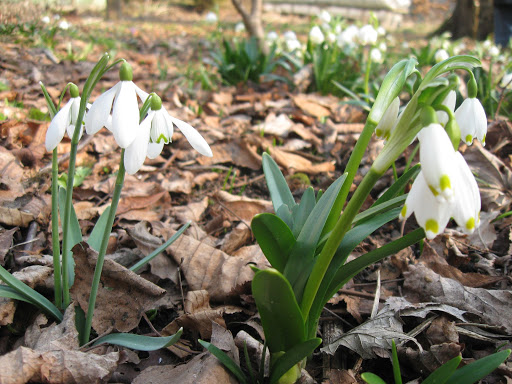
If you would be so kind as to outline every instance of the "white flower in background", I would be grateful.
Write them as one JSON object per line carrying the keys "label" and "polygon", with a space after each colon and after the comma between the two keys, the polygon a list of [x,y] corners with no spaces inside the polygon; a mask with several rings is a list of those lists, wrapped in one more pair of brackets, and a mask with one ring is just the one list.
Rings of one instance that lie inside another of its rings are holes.
{"label": "white flower in background", "polygon": [[335,42],[336,40],[336,35],[332,32],[328,32],[326,36],[326,40],[331,44]]}
{"label": "white flower in background", "polygon": [[[137,134],[139,123],[139,113],[137,95],[144,101],[148,97],[147,93],[143,91],[132,82],[133,74],[130,66],[126,61],[121,65],[120,72],[120,81],[113,87],[98,97],[91,107],[85,118],[85,123],[87,134],[94,134],[105,126],[113,132],[115,140],[121,148],[126,148],[134,141]],[[112,116],[109,115],[112,110]]]}
{"label": "white flower in background", "polygon": [[[446,96],[442,103],[444,105],[448,107],[452,112],[455,110],[456,100],[456,92],[452,89]],[[445,126],[449,119],[449,118],[448,114],[444,111],[439,110],[441,111],[436,111],[437,118],[439,122],[442,126]]]}
{"label": "white flower in background", "polygon": [[[73,136],[75,129],[79,111],[81,99],[79,96],[78,88],[74,84],[70,86],[71,99],[66,104],[54,117],[51,122],[46,134],[45,143],[46,150],[50,152],[54,150],[61,141],[66,131],[70,138]],[[83,129],[81,126],[79,137],[79,140],[83,133]]]}
{"label": "white flower in background", "polygon": [[387,51],[387,47],[385,43],[383,42],[382,42],[378,45],[378,49],[382,52],[386,52]]}
{"label": "white flower in background", "polygon": [[312,43],[316,45],[322,44],[325,40],[324,34],[318,26],[313,26],[309,34],[309,38]]}
{"label": "white flower in background", "polygon": [[213,24],[218,22],[218,17],[216,13],[209,11],[205,16],[204,20],[208,23]]}
{"label": "white flower in background", "polygon": [[396,97],[389,106],[384,113],[381,118],[375,130],[376,135],[380,138],[387,140],[396,124],[398,116],[400,101],[399,97]]}
{"label": "white flower in background", "polygon": [[448,135],[442,126],[436,123],[433,123],[423,128],[419,133],[418,137],[420,144],[420,162],[422,165],[422,171],[425,179],[431,191],[438,200],[452,201],[453,197],[453,182],[454,178],[453,163],[453,159],[455,151]]}
{"label": "white flower in background", "polygon": [[63,20],[59,22],[58,27],[63,30],[68,30],[70,26],[70,25],[67,21]]}
{"label": "white flower in background", "polygon": [[489,52],[490,56],[495,57],[499,56],[500,52],[500,50],[496,45],[492,45],[489,50]]}
{"label": "white flower in background", "polygon": [[54,20],[58,21],[59,19],[60,21],[61,16],[58,14],[56,14],[53,16]]}
{"label": "white flower in background", "polygon": [[297,36],[296,36],[295,32],[288,30],[283,34],[283,38],[286,40],[297,40]]}
{"label": "white flower in background", "polygon": [[49,16],[43,16],[41,19],[41,20],[44,24],[48,24],[50,23],[50,19]]}
{"label": "white flower in background", "polygon": [[298,51],[302,49],[302,45],[299,40],[295,39],[289,39],[285,40],[285,46],[287,51],[290,52]]}
{"label": "white flower in background", "polygon": [[212,157],[212,153],[211,149],[204,138],[190,125],[182,121],[171,116],[162,105],[160,97],[153,94],[150,102],[151,106],[149,113],[141,123],[138,129],[136,139],[126,148],[124,156],[124,165],[128,174],[133,174],[137,172],[143,164],[146,157],[155,158],[160,154],[163,148],[164,144],[171,142],[175,124],[196,151],[205,156]]}
{"label": "white flower in background", "polygon": [[245,26],[243,22],[240,22],[235,25],[235,31],[236,33],[240,33],[245,31]]}
{"label": "white flower in background", "polygon": [[266,39],[268,43],[273,43],[277,41],[279,37],[279,36],[276,31],[271,31],[267,33],[266,38]]}
{"label": "white flower in background", "polygon": [[342,28],[341,24],[336,24],[333,31],[336,35],[340,34],[342,32]]}
{"label": "white flower in background", "polygon": [[373,26],[368,24],[364,26],[360,29],[358,33],[358,37],[359,43],[366,46],[367,45],[372,45],[376,44],[378,37],[378,33]]}
{"label": "white flower in background", "polygon": [[455,112],[455,117],[461,133],[461,138],[467,145],[471,145],[475,136],[484,146],[487,130],[487,120],[484,108],[477,98],[467,97],[462,103]]}
{"label": "white flower in background", "polygon": [[489,50],[493,44],[492,43],[490,40],[486,40],[482,43],[482,47],[486,50]]}
{"label": "white flower in background", "polygon": [[500,87],[510,89],[512,89],[512,72],[510,73],[505,74],[501,80],[500,85]]}
{"label": "white flower in background", "polygon": [[370,52],[370,56],[372,61],[376,63],[382,63],[383,59],[382,52],[377,48],[372,48]]}
{"label": "white flower in background", "polygon": [[317,16],[319,20],[320,20],[322,24],[329,24],[331,21],[331,16],[329,12],[325,10],[322,10]]}
{"label": "white flower in background", "polygon": [[437,63],[438,63],[447,59],[450,57],[448,53],[445,49],[440,49],[435,52],[434,58],[436,62]]}
{"label": "white flower in background", "polygon": [[401,45],[402,49],[406,50],[404,49],[409,49],[409,43],[405,41],[404,42],[403,41]]}
{"label": "white flower in background", "polygon": [[359,33],[359,31],[358,27],[354,25],[351,25],[348,27],[337,36],[337,44],[341,49],[345,46],[353,46],[357,37]]}
{"label": "white flower in background", "polygon": [[377,29],[377,32],[379,36],[383,36],[386,35],[386,30],[381,26],[380,25]]}

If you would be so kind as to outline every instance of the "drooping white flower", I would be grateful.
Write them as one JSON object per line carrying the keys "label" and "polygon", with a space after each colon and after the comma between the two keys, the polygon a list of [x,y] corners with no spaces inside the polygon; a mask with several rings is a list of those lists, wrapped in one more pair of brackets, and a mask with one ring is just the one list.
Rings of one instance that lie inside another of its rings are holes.
{"label": "drooping white flower", "polygon": [[236,33],[240,33],[245,31],[245,26],[243,22],[240,22],[236,24],[234,29]]}
{"label": "drooping white flower", "polygon": [[50,17],[46,15],[42,17],[41,20],[44,24],[49,24],[50,22]]}
{"label": "drooping white flower", "polygon": [[379,138],[388,139],[396,123],[398,115],[400,103],[399,97],[396,97],[391,103],[382,116],[375,129],[375,133]]}
{"label": "drooping white flower", "polygon": [[288,30],[283,34],[283,38],[286,40],[297,40],[297,36],[296,36],[295,32]]}
{"label": "drooping white flower", "polygon": [[336,40],[336,36],[333,32],[329,32],[326,34],[326,38],[327,42],[331,44],[335,42]]}
{"label": "drooping white flower", "polygon": [[471,234],[479,226],[480,222],[479,215],[481,207],[481,201],[480,194],[477,183],[470,169],[462,155],[456,151],[454,166],[456,168],[454,184],[455,192],[455,203],[453,209],[452,216],[465,233]]}
{"label": "drooping white flower", "polygon": [[500,54],[500,50],[496,45],[492,45],[489,50],[489,55],[493,57],[495,57],[499,55]]}
{"label": "drooping white flower", "polygon": [[[75,129],[79,111],[81,99],[78,94],[78,89],[75,85],[73,90],[69,89],[72,97],[60,111],[53,118],[47,131],[45,141],[45,146],[47,151],[53,151],[61,141],[66,131],[70,138],[73,136]],[[83,128],[81,127],[79,135],[79,140],[83,133]]]}
{"label": "drooping white flower", "polygon": [[276,42],[278,40],[279,36],[276,31],[270,31],[269,33],[268,31],[266,38],[267,42],[272,43]]}
{"label": "drooping white flower", "polygon": [[216,13],[210,11],[206,14],[204,19],[205,21],[205,22],[213,24],[218,22],[218,17]]}
{"label": "drooping white flower", "polygon": [[70,26],[70,25],[67,21],[63,20],[59,22],[58,27],[63,30],[68,30]]}
{"label": "drooping white flower", "polygon": [[428,239],[432,239],[439,234],[443,232],[450,219],[453,203],[445,200],[442,201],[436,198],[426,181],[422,169],[416,178],[407,197],[403,208],[400,214],[400,220],[406,220],[413,212],[418,223],[425,231]]}
{"label": "drooping white flower", "polygon": [[[442,105],[444,105],[449,108],[452,112],[455,110],[456,100],[456,92],[452,89],[446,96],[442,103]],[[445,126],[449,119],[449,118],[448,114],[444,111],[436,111],[436,115],[439,122],[442,126]]]}
{"label": "drooping white flower", "polygon": [[434,58],[436,62],[437,63],[438,63],[447,59],[450,57],[448,53],[445,49],[440,49],[435,52]]}
{"label": "drooping white flower", "polygon": [[424,177],[431,191],[436,198],[441,201],[446,200],[451,201],[453,198],[453,187],[454,173],[453,162],[455,151],[448,135],[442,126],[436,123],[433,123],[423,128],[419,133],[418,137],[420,144],[420,161]]}
{"label": "drooping white flower", "polygon": [[322,10],[317,16],[319,20],[320,20],[322,24],[329,24],[331,21],[331,17],[330,13],[326,10]]}
{"label": "drooping white flower", "polygon": [[372,48],[370,52],[370,56],[372,61],[376,63],[382,63],[383,59],[383,56],[381,51],[377,48]]}
{"label": "drooping white flower", "polygon": [[[100,130],[104,126],[109,128],[113,133],[116,141],[121,148],[127,148],[134,141],[137,134],[137,129],[139,125],[139,113],[137,95],[144,101],[148,97],[147,93],[143,91],[132,82],[132,73],[130,65],[125,62],[121,65],[120,72],[121,81],[113,87],[98,97],[92,105],[86,116],[85,121],[86,130],[88,134],[93,134]],[[112,110],[112,116],[109,115]]]}
{"label": "drooping white flower", "polygon": [[125,169],[128,174],[133,174],[137,172],[143,164],[146,157],[155,158],[160,154],[163,148],[164,144],[171,142],[174,129],[174,125],[179,129],[194,149],[204,156],[212,157],[212,152],[209,146],[203,137],[190,125],[178,119],[171,116],[161,104],[161,99],[156,95],[152,95],[151,104],[151,109],[146,117],[141,123],[138,129],[136,139],[125,149],[124,159]]}
{"label": "drooping white flower", "polygon": [[309,38],[312,43],[316,45],[322,44],[325,40],[325,39],[324,35],[319,26],[313,26],[309,34]]}
{"label": "drooping white flower", "polygon": [[512,89],[512,72],[510,73],[508,73],[503,76],[500,83],[500,87],[510,89]]}
{"label": "drooping white flower", "polygon": [[286,39],[285,42],[286,50],[289,52],[299,51],[302,47],[302,45],[299,40],[295,39],[296,40],[290,39]]}
{"label": "drooping white flower", "polygon": [[355,25],[350,25],[337,36],[337,44],[341,49],[345,46],[351,46],[355,44],[355,41],[359,33],[359,28]]}
{"label": "drooping white flower", "polygon": [[386,34],[386,30],[381,26],[380,25],[377,29],[377,32],[379,36],[384,36]]}
{"label": "drooping white flower", "polygon": [[467,97],[462,103],[455,112],[455,117],[460,129],[461,134],[461,138],[467,145],[471,145],[475,136],[484,146],[487,130],[487,120],[484,108],[477,98]]}
{"label": "drooping white flower", "polygon": [[376,44],[378,37],[378,33],[376,29],[371,25],[367,24],[360,29],[358,33],[358,40],[360,44],[365,46],[368,45],[372,45]]}

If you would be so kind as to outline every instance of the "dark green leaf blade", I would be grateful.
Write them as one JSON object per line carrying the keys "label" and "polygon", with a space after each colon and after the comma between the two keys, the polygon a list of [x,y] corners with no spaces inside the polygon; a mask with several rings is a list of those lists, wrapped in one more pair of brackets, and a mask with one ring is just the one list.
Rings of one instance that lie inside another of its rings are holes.
{"label": "dark green leaf blade", "polygon": [[366,372],[362,374],[361,373],[361,377],[366,383],[371,384],[386,384],[386,382],[378,376],[370,372]]}
{"label": "dark green leaf blade", "polygon": [[267,184],[271,197],[273,203],[274,211],[277,212],[280,206],[285,204],[290,210],[296,203],[286,181],[277,164],[268,153],[263,153],[262,162],[264,172]]}
{"label": "dark green leaf blade", "polygon": [[238,380],[243,384],[248,384],[248,381],[240,367],[223,351],[214,345],[208,342],[202,340],[198,340],[199,343],[220,361],[229,371],[233,373]]}
{"label": "dark green leaf blade", "polygon": [[108,218],[111,207],[112,206],[108,206],[100,216],[95,225],[87,241],[87,242],[91,248],[98,252],[101,246],[101,244],[106,228],[108,222]]}
{"label": "dark green leaf blade", "polygon": [[472,384],[484,378],[497,368],[501,363],[505,361],[512,351],[508,348],[507,350],[501,351],[485,357],[471,363],[455,371],[446,382],[446,384]]}
{"label": "dark green leaf blade", "polygon": [[447,362],[430,374],[423,382],[423,384],[444,384],[449,378],[456,370],[460,363],[463,358],[459,355],[452,359]]}
{"label": "dark green leaf blade", "polygon": [[106,343],[121,346],[132,349],[142,351],[152,351],[168,347],[176,343],[180,338],[183,332],[181,327],[174,335],[165,337],[153,337],[128,333],[114,333],[98,338],[92,345],[94,346]]}

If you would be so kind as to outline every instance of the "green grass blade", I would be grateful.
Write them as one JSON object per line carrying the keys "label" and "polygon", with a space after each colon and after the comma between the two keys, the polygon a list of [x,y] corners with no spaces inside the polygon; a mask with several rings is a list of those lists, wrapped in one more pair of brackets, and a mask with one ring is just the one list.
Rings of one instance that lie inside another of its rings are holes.
{"label": "green grass blade", "polygon": [[108,206],[100,216],[95,225],[87,241],[87,242],[91,248],[98,252],[101,246],[101,244],[108,221],[109,214],[111,206]]}
{"label": "green grass blade", "polygon": [[181,327],[174,335],[165,337],[153,337],[128,333],[115,333],[104,336],[95,341],[92,346],[94,346],[106,343],[121,346],[140,351],[154,351],[159,349],[168,347],[176,343],[180,338],[183,332]]}
{"label": "green grass blade", "polygon": [[500,352],[495,353],[473,362],[455,371],[446,382],[446,384],[471,384],[476,382],[490,374],[493,371],[503,362],[507,359],[512,350],[508,349]]}
{"label": "green grass blade", "polygon": [[437,369],[428,376],[423,382],[423,384],[445,384],[449,378],[456,370],[462,360],[462,356],[457,356],[450,360]]}
{"label": "green grass blade", "polygon": [[371,384],[387,384],[385,381],[378,376],[370,372],[366,372],[362,374],[361,373],[361,377],[366,383]]}
{"label": "green grass blade", "polygon": [[245,375],[239,366],[223,351],[214,345],[208,342],[202,340],[198,340],[199,343],[213,355],[238,379],[241,384],[249,384]]}
{"label": "green grass blade", "polygon": [[8,298],[16,300],[23,301],[32,304],[34,303],[25,296],[20,293],[15,289],[9,286],[5,285],[0,285],[0,297]]}
{"label": "green grass blade", "polygon": [[287,183],[276,162],[267,153],[263,153],[262,160],[262,164],[268,188],[270,193],[274,208],[274,211],[277,212],[280,206],[284,204],[291,209],[296,203]]}
{"label": "green grass blade", "polygon": [[392,359],[393,373],[395,384],[402,384],[402,381],[400,368],[397,351],[396,345],[394,340],[392,340]]}

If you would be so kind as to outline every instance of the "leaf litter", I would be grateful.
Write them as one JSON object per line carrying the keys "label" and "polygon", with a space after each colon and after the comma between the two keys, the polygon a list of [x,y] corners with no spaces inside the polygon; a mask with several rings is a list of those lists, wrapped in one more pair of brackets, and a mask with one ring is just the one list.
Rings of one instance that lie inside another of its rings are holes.
{"label": "leaf litter", "polygon": [[[106,382],[110,377],[134,382],[227,383],[235,380],[214,357],[202,351],[195,338],[204,337],[235,357],[246,342],[256,365],[262,349],[261,328],[250,292],[251,264],[263,269],[268,266],[248,227],[253,214],[272,210],[261,169],[261,153],[268,150],[284,172],[292,190],[298,197],[307,186],[325,189],[343,169],[364,122],[364,110],[334,98],[290,90],[279,82],[262,87],[226,87],[209,93],[188,93],[172,79],[161,84],[165,108],[195,126],[212,146],[214,158],[195,157],[178,131],[171,146],[153,161],[147,161],[137,176],[127,177],[111,239],[93,325],[96,332],[129,331],[144,334],[172,334],[182,325],[186,331],[178,347],[142,356],[122,348],[79,350],[72,306],[66,311],[63,323],[56,324],[33,311],[22,321],[27,305],[0,299],[0,350],[1,382]],[[323,346],[323,350],[334,354],[345,353],[346,371],[333,367],[331,378],[356,382],[361,371],[360,355],[369,368],[390,369],[389,361],[376,356],[388,356],[391,339],[399,340],[400,363],[411,371],[410,378],[424,376],[460,352],[466,358],[479,357],[503,344],[510,345],[511,323],[510,297],[511,217],[496,220],[499,214],[510,210],[512,201],[511,158],[507,150],[512,139],[509,122],[491,122],[485,149],[477,143],[463,153],[480,183],[483,207],[481,232],[467,238],[454,228],[424,246],[421,256],[417,247],[409,248],[359,274],[329,303],[321,320],[321,332],[329,321],[335,322],[344,336]],[[1,76],[12,88],[1,99],[22,102],[24,107],[1,106],[8,119],[0,122],[0,263],[44,295],[52,290],[51,271],[47,262],[51,250],[48,157],[43,148],[48,122],[29,119],[29,107],[47,112],[37,81],[42,80],[55,100],[70,77],[82,85],[100,48],[94,47],[87,61],[61,60],[67,44],[59,40],[55,50],[57,60],[40,49],[2,41]],[[87,140],[79,152],[78,163],[93,170],[76,190],[74,202],[85,239],[105,207],[113,187],[120,156],[111,135],[101,133]],[[178,61],[195,56],[187,38],[156,35],[156,42],[136,34],[131,37],[141,50],[138,54],[123,47],[117,53],[133,62],[135,78],[150,88],[158,74],[158,60],[169,53],[162,46],[175,47]],[[85,311],[95,254],[83,243],[75,248],[76,280],[72,295]],[[137,275],[126,269],[173,235],[187,221],[193,222],[185,234]],[[398,225],[390,224],[359,245],[349,258],[354,258],[397,237]],[[383,275],[380,309],[375,317],[370,318],[375,292],[375,272]],[[373,139],[361,167],[368,167],[382,144]],[[69,141],[64,140],[58,147],[61,171],[65,171]],[[318,354],[307,368],[318,379],[322,378]],[[102,85],[114,85],[116,76],[109,74]],[[387,173],[380,189],[386,188],[392,177]],[[6,331],[7,326],[19,329],[18,335]],[[133,369],[128,377],[122,374],[128,365]],[[502,375],[510,382],[510,367]],[[36,234],[28,230],[36,222]],[[149,320],[148,314],[156,309],[156,315]],[[31,251],[25,244],[35,244]]]}

